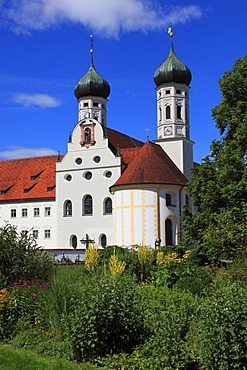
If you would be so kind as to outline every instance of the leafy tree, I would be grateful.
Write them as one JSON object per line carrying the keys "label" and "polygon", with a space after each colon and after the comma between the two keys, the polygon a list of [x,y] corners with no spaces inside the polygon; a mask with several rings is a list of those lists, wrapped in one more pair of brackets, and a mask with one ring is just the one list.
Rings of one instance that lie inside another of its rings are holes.
{"label": "leafy tree", "polygon": [[34,239],[28,235],[25,236],[18,234],[16,227],[9,224],[4,225],[6,226],[0,228],[0,285],[8,285],[19,279],[32,279],[38,277],[46,280],[53,270],[53,262],[47,253],[38,249]]}
{"label": "leafy tree", "polygon": [[210,147],[211,153],[202,160],[202,164],[194,170],[194,176],[189,183],[188,188],[196,211],[193,215],[187,207],[184,211],[184,243],[193,247],[198,257],[210,260],[216,260],[220,258],[232,258],[241,256],[246,253],[247,239],[247,170],[246,166],[247,162],[247,53],[242,59],[238,59],[231,70],[225,72],[219,83],[222,94],[222,99],[219,105],[212,110],[212,116],[221,135],[219,140],[214,140]]}

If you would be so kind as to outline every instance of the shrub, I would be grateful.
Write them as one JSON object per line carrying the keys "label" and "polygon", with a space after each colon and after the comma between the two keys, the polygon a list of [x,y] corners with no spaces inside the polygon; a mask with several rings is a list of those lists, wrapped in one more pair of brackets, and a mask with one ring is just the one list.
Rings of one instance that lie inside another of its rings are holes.
{"label": "shrub", "polygon": [[41,277],[44,279],[48,278],[51,274],[53,270],[53,261],[47,253],[38,249],[34,239],[28,235],[22,236],[17,233],[16,227],[6,224],[5,226],[0,228],[0,284],[3,286],[7,286],[20,279],[26,279],[26,280],[35,278],[36,276]]}
{"label": "shrub", "polygon": [[111,353],[118,353],[122,351],[129,352],[138,344],[142,341],[144,329],[143,326],[143,317],[138,305],[139,297],[137,287],[133,278],[126,275],[121,275],[116,277],[108,276],[91,276],[90,280],[81,287],[73,301],[73,305],[65,323],[66,331],[65,329],[66,340],[69,341],[74,352],[74,359],[81,361],[90,360]]}
{"label": "shrub", "polygon": [[247,369],[247,303],[246,290],[234,284],[224,286],[215,284],[210,293],[203,301],[198,327],[198,337],[194,339],[199,342],[199,356],[203,365],[208,370],[231,370],[235,369],[239,370],[243,370]]}
{"label": "shrub", "polygon": [[141,295],[140,308],[144,315],[144,324],[146,331],[146,339],[144,343],[135,347],[131,354],[123,353],[108,356],[97,363],[110,369],[141,370],[157,370],[164,369],[168,370],[181,369],[193,369],[193,365],[189,349],[188,351],[187,335],[199,304],[200,300],[191,294],[164,287],[157,288],[151,285],[145,285],[141,287]]}

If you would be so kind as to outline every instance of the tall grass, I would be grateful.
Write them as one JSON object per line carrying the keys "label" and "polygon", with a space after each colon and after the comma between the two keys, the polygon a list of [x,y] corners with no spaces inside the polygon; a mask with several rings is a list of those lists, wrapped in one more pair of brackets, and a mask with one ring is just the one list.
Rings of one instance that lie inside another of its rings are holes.
{"label": "tall grass", "polygon": [[52,336],[59,341],[63,340],[63,322],[65,322],[74,298],[79,287],[85,280],[85,273],[81,266],[58,266],[52,279],[50,285],[50,289],[43,295],[41,309],[43,313],[42,317],[44,318],[44,330],[48,330]]}

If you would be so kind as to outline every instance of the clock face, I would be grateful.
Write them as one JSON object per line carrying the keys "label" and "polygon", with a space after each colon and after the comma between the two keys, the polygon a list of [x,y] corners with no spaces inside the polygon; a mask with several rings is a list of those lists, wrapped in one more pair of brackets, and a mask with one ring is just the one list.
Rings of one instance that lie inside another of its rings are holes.
{"label": "clock face", "polygon": [[164,128],[166,129],[164,131],[166,136],[167,135],[171,135],[172,133],[172,128],[173,127],[169,126]]}

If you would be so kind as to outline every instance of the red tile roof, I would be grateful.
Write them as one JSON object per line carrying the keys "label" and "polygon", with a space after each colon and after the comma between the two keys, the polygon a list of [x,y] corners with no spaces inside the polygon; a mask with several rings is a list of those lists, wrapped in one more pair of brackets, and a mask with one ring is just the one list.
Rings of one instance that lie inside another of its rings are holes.
{"label": "red tile roof", "polygon": [[106,128],[105,131],[105,135],[108,137],[109,141],[109,146],[116,154],[119,147],[121,149],[128,148],[134,148],[143,146],[144,144],[143,142],[133,138],[118,131],[114,130],[110,128]]}
{"label": "red tile roof", "polygon": [[[122,167],[122,175],[113,186],[133,184],[178,184],[183,185],[188,181],[185,177],[159,145],[148,142],[144,143],[129,136],[115,130],[107,128],[105,134],[109,140],[109,147],[113,150],[115,154],[119,153],[121,155]],[[55,199],[56,193],[55,194],[56,178],[55,172],[56,170],[56,163],[58,158],[55,154],[54,156],[48,156],[0,161],[0,202],[11,201],[39,200],[42,199]]]}
{"label": "red tile roof", "polygon": [[183,185],[187,183],[187,179],[160,146],[147,141],[141,148],[131,149],[125,149],[120,151],[122,156],[123,167],[123,172],[121,176],[113,186],[113,187],[122,185],[139,184],[170,184]]}
{"label": "red tile roof", "polygon": [[[55,199],[55,184],[56,180],[55,173],[57,157],[56,155],[54,156],[46,156],[40,157],[9,160],[4,160],[0,161],[0,201],[10,201],[42,199]],[[47,188],[53,188],[50,192]]]}

